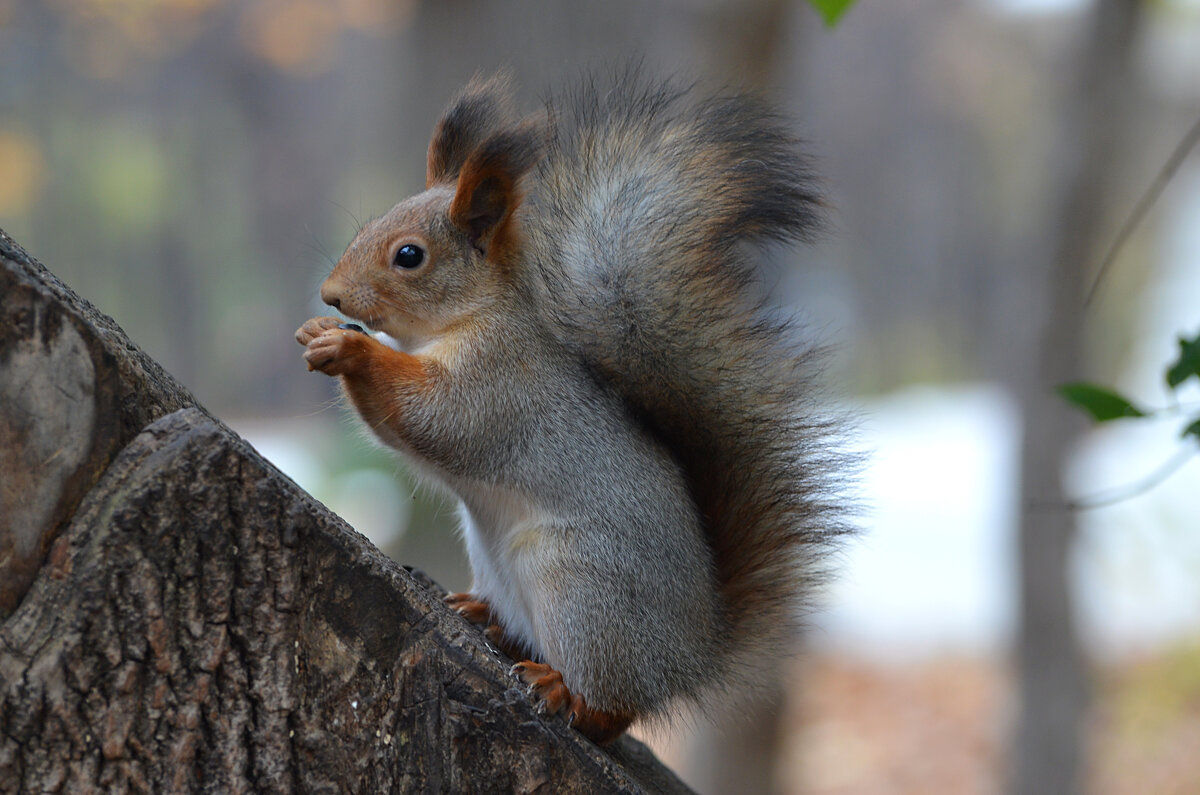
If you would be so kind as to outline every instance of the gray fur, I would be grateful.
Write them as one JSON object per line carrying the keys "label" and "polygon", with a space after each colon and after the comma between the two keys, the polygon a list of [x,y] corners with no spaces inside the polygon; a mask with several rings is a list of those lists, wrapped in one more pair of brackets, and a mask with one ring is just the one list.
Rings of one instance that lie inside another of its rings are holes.
{"label": "gray fur", "polygon": [[[596,709],[642,715],[661,714],[673,700],[754,686],[791,646],[795,627],[843,524],[830,493],[843,461],[834,451],[832,425],[812,411],[813,354],[798,344],[789,325],[766,320],[751,293],[755,269],[744,243],[807,239],[816,228],[818,200],[794,139],[764,106],[747,97],[700,99],[632,72],[618,78],[611,89],[588,84],[549,104],[545,115],[513,124],[500,111],[508,105],[500,82],[473,83],[449,110],[430,149],[429,189],[363,229],[322,291],[330,301],[396,339],[428,368],[420,384],[397,384],[374,430],[460,498],[476,594],[490,603],[507,633],[563,674],[564,683]],[[402,274],[389,267],[389,255],[406,239],[429,247],[428,266]],[[357,377],[361,396],[381,387],[369,373]]]}

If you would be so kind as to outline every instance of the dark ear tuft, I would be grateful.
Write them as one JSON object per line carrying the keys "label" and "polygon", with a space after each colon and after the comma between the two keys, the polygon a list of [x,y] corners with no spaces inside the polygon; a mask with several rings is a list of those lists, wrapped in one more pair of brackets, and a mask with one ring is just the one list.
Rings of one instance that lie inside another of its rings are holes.
{"label": "dark ear tuft", "polygon": [[455,195],[449,213],[450,220],[467,234],[473,245],[491,255],[495,247],[505,245],[508,240],[507,229],[512,213],[520,203],[519,181],[537,162],[543,154],[547,132],[547,123],[544,116],[537,116],[493,135],[478,146],[469,156],[460,171]]}
{"label": "dark ear tuft", "polygon": [[426,188],[441,182],[451,182],[456,178],[466,159],[478,145],[510,120],[510,88],[507,74],[501,73],[489,78],[475,77],[453,100],[436,126],[427,154],[427,171]]}

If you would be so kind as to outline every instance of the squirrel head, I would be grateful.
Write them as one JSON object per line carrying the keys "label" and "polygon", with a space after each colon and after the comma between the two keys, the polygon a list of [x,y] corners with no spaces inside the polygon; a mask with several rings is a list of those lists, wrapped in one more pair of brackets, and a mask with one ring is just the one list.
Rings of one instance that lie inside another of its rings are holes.
{"label": "squirrel head", "polygon": [[322,299],[346,315],[411,346],[435,338],[484,311],[504,294],[521,243],[514,215],[522,200],[521,179],[542,157],[547,126],[545,117],[507,123],[507,95],[503,77],[486,81],[473,81],[447,110],[435,130],[428,152],[426,190],[396,205],[389,213],[368,223],[355,237],[320,290]]}

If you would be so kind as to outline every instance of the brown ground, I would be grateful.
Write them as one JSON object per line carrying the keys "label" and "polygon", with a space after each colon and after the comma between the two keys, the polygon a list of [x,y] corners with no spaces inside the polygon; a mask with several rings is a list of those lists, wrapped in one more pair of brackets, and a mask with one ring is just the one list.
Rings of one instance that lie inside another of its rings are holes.
{"label": "brown ground", "polygon": [[[787,710],[785,737],[778,775],[785,792],[813,795],[970,795],[1002,792],[1006,735],[1012,716],[1010,672],[999,662],[976,659],[939,659],[919,663],[887,665],[835,656],[810,654],[797,677],[797,694]],[[1095,674],[1096,701],[1088,726],[1089,767],[1087,792],[1097,795],[1193,795],[1200,792],[1200,643],[1133,662],[1101,668]],[[664,761],[679,765],[680,754],[664,747]]]}

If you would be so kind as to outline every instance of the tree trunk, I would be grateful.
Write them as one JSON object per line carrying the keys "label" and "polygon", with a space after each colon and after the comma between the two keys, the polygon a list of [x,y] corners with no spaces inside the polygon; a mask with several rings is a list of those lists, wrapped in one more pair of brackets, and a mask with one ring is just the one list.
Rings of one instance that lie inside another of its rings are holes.
{"label": "tree trunk", "polygon": [[1048,187],[1043,252],[1032,252],[1025,266],[1032,318],[1014,318],[1014,335],[1024,321],[1035,338],[1017,349],[1036,352],[1016,385],[1025,425],[1021,458],[1023,518],[1019,538],[1019,624],[1017,646],[1019,708],[1013,745],[1013,770],[1008,788],[1014,793],[1074,793],[1083,791],[1082,760],[1083,722],[1090,699],[1088,671],[1078,640],[1069,588],[1069,565],[1076,527],[1075,517],[1068,509],[1061,479],[1065,456],[1083,426],[1081,418],[1054,395],[1054,386],[1083,376],[1083,295],[1095,264],[1093,254],[1105,208],[1104,201],[1109,174],[1117,158],[1117,142],[1126,83],[1125,70],[1138,16],[1138,0],[1100,0],[1093,10],[1067,94],[1059,99],[1063,116],[1045,173],[1058,176]]}
{"label": "tree trunk", "polygon": [[480,633],[442,605],[438,587],[393,563],[264,460],[129,342],[113,323],[72,294],[0,231],[0,479],[0,788],[0,792],[609,792],[686,791],[643,747],[627,738],[602,751],[555,718],[543,717]]}

